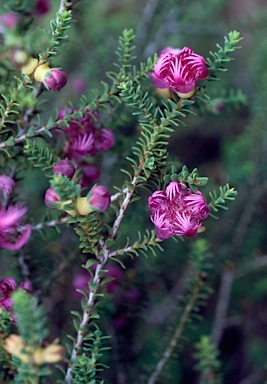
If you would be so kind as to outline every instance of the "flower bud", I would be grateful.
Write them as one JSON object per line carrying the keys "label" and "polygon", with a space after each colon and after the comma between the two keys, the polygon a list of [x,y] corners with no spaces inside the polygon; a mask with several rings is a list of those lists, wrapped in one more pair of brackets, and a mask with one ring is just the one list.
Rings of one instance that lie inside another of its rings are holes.
{"label": "flower bud", "polygon": [[47,207],[51,209],[60,209],[60,200],[54,189],[51,187],[49,188],[48,188],[45,194],[44,201]]}
{"label": "flower bud", "polygon": [[92,189],[87,195],[86,197],[78,197],[76,207],[80,215],[84,216],[94,211],[98,211],[102,212],[106,210],[110,205],[111,201],[111,198],[109,192],[106,187],[102,186],[96,186],[92,188]]}
{"label": "flower bud", "polygon": [[34,78],[35,80],[43,83],[48,90],[58,91],[64,87],[66,85],[67,81],[67,77],[66,73],[62,70],[58,68],[51,69],[45,62],[37,67],[34,73]]}
{"label": "flower bud", "polygon": [[75,168],[73,164],[70,160],[66,159],[65,160],[61,160],[56,163],[53,169],[54,174],[61,174],[64,176],[66,176],[71,179],[73,176],[75,172]]}
{"label": "flower bud", "polygon": [[98,185],[98,186],[93,187],[91,191],[92,193],[91,197],[89,199],[89,203],[92,207],[97,208],[102,212],[104,211],[110,206],[111,200],[110,194],[106,187]]}
{"label": "flower bud", "polygon": [[67,81],[67,76],[65,72],[63,70],[59,69],[51,69],[50,71],[46,73],[45,77],[43,82],[47,89],[55,91],[59,91],[61,89],[66,85]]}

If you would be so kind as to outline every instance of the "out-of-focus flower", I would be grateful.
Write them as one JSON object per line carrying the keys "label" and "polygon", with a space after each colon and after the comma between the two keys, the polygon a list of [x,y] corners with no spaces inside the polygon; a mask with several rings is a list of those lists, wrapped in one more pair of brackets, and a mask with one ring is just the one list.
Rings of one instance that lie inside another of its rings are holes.
{"label": "out-of-focus flower", "polygon": [[102,212],[106,210],[110,205],[111,201],[111,197],[109,192],[107,188],[103,186],[99,185],[94,187],[93,187],[85,197],[80,197],[77,199],[77,203],[76,207],[80,215],[84,216],[94,211],[98,211]]}
{"label": "out-of-focus flower", "polygon": [[[10,297],[12,293],[13,292],[17,289],[17,285],[15,280],[13,277],[10,277],[0,280],[0,307],[4,308],[7,311],[11,312],[12,310],[13,301],[12,297]],[[25,281],[20,284],[18,288],[22,288],[26,291],[30,291],[31,286],[29,282]]]}
{"label": "out-of-focus flower", "polygon": [[81,188],[85,188],[89,186],[89,185],[98,181],[100,177],[100,173],[99,169],[95,164],[85,163],[81,163],[80,162],[79,167],[82,171],[82,174],[80,179],[79,182],[81,186]]}
{"label": "out-of-focus flower", "polygon": [[35,4],[35,8],[34,12],[37,16],[41,16],[47,13],[51,10],[51,4],[50,0],[37,0]]}
{"label": "out-of-focus flower", "polygon": [[53,169],[53,173],[56,174],[62,174],[64,177],[64,175],[71,179],[73,176],[75,172],[75,167],[73,163],[69,160],[67,159],[63,159],[65,160],[61,160],[56,163]]}
{"label": "out-of-focus flower", "polygon": [[206,66],[205,61],[203,57],[193,52],[190,48],[186,47],[178,51],[168,46],[160,55],[158,60],[154,67],[154,72],[150,74],[153,85],[158,88],[169,88],[177,93],[181,98],[190,98],[194,93],[198,81],[206,79],[209,75],[209,71]]}
{"label": "out-of-focus flower", "polygon": [[[92,157],[103,151],[110,149],[114,144],[115,140],[113,132],[111,130],[97,127],[96,121],[99,116],[97,112],[92,110],[90,113],[81,118],[74,119],[69,122],[69,128],[61,127],[62,131],[66,134],[66,150],[65,155],[68,159],[75,160],[77,164],[81,163],[84,158]],[[59,119],[63,119],[65,115],[65,110],[59,112]],[[76,111],[69,110],[68,113],[73,113]]]}
{"label": "out-of-focus flower", "polygon": [[0,190],[2,190],[5,195],[8,196],[12,193],[15,187],[15,182],[12,178],[8,176],[3,175],[1,176],[0,177]]}
{"label": "out-of-focus flower", "polygon": [[70,87],[72,92],[78,95],[80,95],[85,92],[87,87],[87,83],[85,79],[81,77],[77,76],[71,80]]}
{"label": "out-of-focus flower", "polygon": [[67,81],[67,75],[62,69],[58,68],[52,68],[52,69],[45,63],[44,63],[36,67],[33,75],[35,80],[39,82],[42,82],[48,90],[58,91],[60,90],[66,85]]}
{"label": "out-of-focus flower", "polygon": [[3,27],[4,27],[11,30],[12,29],[14,29],[17,25],[17,23],[21,20],[21,16],[17,13],[13,12],[10,12],[0,16],[0,33],[2,33]]}
{"label": "out-of-focus flower", "polygon": [[1,280],[0,281],[0,295],[1,293],[0,302],[0,306],[6,310],[6,311],[10,311],[12,307],[13,303],[13,299],[10,296],[10,295],[16,288],[16,283],[14,278],[12,277],[8,277],[8,278]]}
{"label": "out-of-focus flower", "polygon": [[34,350],[27,346],[19,335],[12,334],[4,341],[4,347],[8,353],[19,358],[22,362],[26,364],[37,365],[41,365],[47,363],[56,363],[63,359],[65,352],[65,348],[55,342],[45,347],[39,347]]}
{"label": "out-of-focus flower", "polygon": [[199,227],[202,225],[202,220],[208,216],[210,211],[209,207],[206,203],[204,197],[200,192],[194,193],[182,183],[178,182],[172,182],[167,186],[166,190],[160,190],[156,191],[149,197],[148,206],[151,212],[151,220],[154,224],[157,237],[162,240],[166,239],[174,235],[191,237],[196,235]]}
{"label": "out-of-focus flower", "polygon": [[[83,297],[82,293],[76,291],[79,290],[83,290],[88,292],[88,282],[91,281],[92,277],[90,273],[87,270],[83,269],[83,270],[77,273],[74,277],[72,285],[73,289],[73,295],[79,299],[82,299]],[[111,264],[105,268],[108,271],[102,276],[105,277],[110,277],[114,278],[110,281],[106,283],[106,289],[109,294],[114,294],[119,285],[123,275],[123,272],[119,266]],[[95,265],[93,265],[91,270],[95,270]]]}
{"label": "out-of-focus flower", "polygon": [[10,205],[7,209],[0,208],[0,248],[4,248],[12,250],[16,250],[22,248],[28,241],[30,237],[31,233],[31,227],[29,224],[21,225],[21,222],[25,216],[27,211],[27,207],[23,207]]}

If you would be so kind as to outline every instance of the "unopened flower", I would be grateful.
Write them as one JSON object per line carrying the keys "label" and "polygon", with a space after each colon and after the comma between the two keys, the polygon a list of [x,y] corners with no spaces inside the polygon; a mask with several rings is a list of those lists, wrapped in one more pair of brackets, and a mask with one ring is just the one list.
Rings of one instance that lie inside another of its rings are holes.
{"label": "unopened flower", "polygon": [[75,172],[75,167],[73,163],[69,160],[67,159],[63,159],[65,160],[61,160],[56,163],[53,169],[53,173],[55,174],[59,174],[59,173],[66,176],[71,179],[73,176]]}
{"label": "unopened flower", "polygon": [[67,76],[65,72],[61,69],[57,68],[52,68],[52,69],[45,63],[44,63],[36,67],[33,75],[35,80],[43,83],[48,90],[58,91],[64,87],[66,85],[67,81]]}
{"label": "unopened flower", "polygon": [[59,69],[51,69],[45,76],[44,80],[43,82],[47,89],[55,91],[59,91],[60,90],[66,85],[67,81],[67,75],[63,70]]}
{"label": "unopened flower", "polygon": [[31,227],[29,224],[21,225],[21,221],[23,220],[25,216],[27,211],[27,207],[14,206],[10,205],[7,209],[0,208],[0,248],[4,248],[12,250],[16,250],[22,248],[28,241],[30,237],[31,233]]}
{"label": "unopened flower", "polygon": [[54,188],[51,187],[46,190],[44,198],[44,201],[47,207],[51,209],[59,209],[60,207],[60,200],[54,189]]}
{"label": "unopened flower", "polygon": [[45,193],[44,200],[45,203],[48,208],[54,210],[63,210],[69,214],[69,215],[74,216],[76,213],[77,212],[73,209],[68,209],[64,207],[69,205],[73,203],[73,201],[71,200],[61,201],[54,189],[55,188],[51,187],[47,189]]}
{"label": "unopened flower", "polygon": [[111,201],[111,197],[109,192],[106,187],[98,185],[98,186],[93,187],[85,197],[78,197],[76,207],[80,215],[84,216],[89,214],[94,211],[98,211],[102,212],[106,210],[110,205]]}
{"label": "unopened flower", "polygon": [[202,220],[208,216],[210,211],[209,207],[206,203],[204,197],[200,192],[194,193],[182,183],[178,182],[171,182],[165,190],[156,191],[149,197],[148,206],[151,212],[151,220],[154,224],[157,237],[162,240],[174,236],[172,235],[192,237],[196,235],[199,227],[202,225]]}
{"label": "unopened flower", "polygon": [[177,51],[170,47],[169,47],[161,53],[157,62],[154,67],[154,72],[150,74],[153,85],[158,88],[169,88],[177,93],[181,98],[188,98],[193,95],[198,81],[206,79],[209,75],[209,71],[206,66],[205,61],[203,57],[195,53],[189,48],[185,47],[177,53]]}
{"label": "unopened flower", "polygon": [[91,191],[93,193],[92,194],[89,200],[90,205],[98,209],[102,212],[106,210],[110,205],[111,201],[111,197],[109,192],[106,187],[100,185],[93,187]]}

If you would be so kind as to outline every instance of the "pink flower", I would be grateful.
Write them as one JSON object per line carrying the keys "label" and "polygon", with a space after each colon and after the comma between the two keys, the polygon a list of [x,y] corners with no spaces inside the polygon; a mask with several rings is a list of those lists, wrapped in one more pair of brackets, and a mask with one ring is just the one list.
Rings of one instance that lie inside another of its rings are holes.
{"label": "pink flower", "polygon": [[92,194],[90,198],[89,199],[89,203],[92,207],[97,208],[102,212],[106,210],[110,205],[111,201],[111,197],[109,192],[107,188],[103,186],[99,185],[94,187],[93,187],[91,191]]}
{"label": "pink flower", "polygon": [[[108,293],[111,294],[115,293],[115,292],[119,285],[123,275],[123,271],[116,265],[110,265],[104,269],[107,269],[107,272],[102,276],[105,277],[109,277],[107,276],[114,278],[114,279],[108,282],[107,281],[106,288]],[[81,270],[83,271],[77,273],[74,277],[72,285],[74,290],[73,292],[74,296],[78,298],[78,299],[82,299],[83,295],[79,292],[77,292],[77,289],[82,290],[88,291],[88,282],[92,280],[92,277],[90,273],[86,270]],[[97,265],[93,265],[91,270],[95,271]]]}
{"label": "pink flower", "polygon": [[12,307],[13,301],[13,299],[9,297],[12,292],[16,289],[16,283],[14,278],[12,277],[11,277],[1,280],[0,281],[0,296],[1,294],[0,301],[0,306],[6,310],[6,311],[10,311]]}
{"label": "pink flower", "polygon": [[201,192],[194,193],[182,183],[178,182],[171,182],[167,187],[165,191],[163,190],[156,191],[148,198],[148,206],[151,212],[151,220],[154,224],[157,237],[162,240],[166,239],[174,235],[191,237],[196,235],[199,227],[202,225],[202,220],[206,218],[209,214],[210,210]]}
{"label": "pink flower", "polygon": [[[65,132],[67,140],[66,151],[65,156],[71,160],[75,160],[78,164],[82,162],[84,158],[92,157],[110,148],[114,144],[115,140],[114,136],[111,130],[103,128],[99,128],[97,125],[96,120],[99,116],[96,111],[90,111],[90,114],[84,116],[84,117],[71,120],[68,128],[62,127],[62,130]],[[65,110],[59,112],[59,119],[64,118]],[[69,110],[69,113],[72,113],[76,111]]]}
{"label": "pink flower", "polygon": [[104,129],[101,129],[98,135],[96,135],[96,138],[95,147],[98,153],[99,152],[104,151],[109,149],[113,146],[115,142],[115,138],[113,133],[111,130],[102,128]]}
{"label": "pink flower", "polygon": [[82,171],[81,179],[79,181],[81,188],[85,188],[89,186],[90,184],[94,183],[99,180],[100,174],[100,172],[98,168],[95,164],[85,163],[80,163],[79,165],[79,169],[83,170]]}
{"label": "pink flower", "polygon": [[154,67],[154,72],[150,74],[153,85],[158,88],[169,88],[177,93],[181,97],[188,98],[192,96],[198,81],[206,79],[209,75],[209,71],[206,67],[205,61],[203,57],[194,53],[190,48],[184,47],[180,52],[168,46],[160,55],[158,60]]}
{"label": "pink flower", "polygon": [[2,33],[2,25],[6,28],[11,30],[15,28],[17,24],[21,19],[21,18],[20,14],[12,12],[10,12],[0,16],[0,33]]}
{"label": "pink flower", "polygon": [[[12,277],[8,277],[8,278],[0,280],[0,307],[7,311],[12,313],[11,314],[12,322],[15,322],[15,317],[13,313],[12,314],[13,299],[9,296],[17,289],[17,285],[15,279]],[[31,288],[31,284],[27,281],[25,281],[20,284],[18,288],[21,288],[26,291],[29,292]]]}
{"label": "pink flower", "polygon": [[72,79],[70,86],[72,92],[78,95],[80,95],[85,92],[87,87],[87,83],[85,79],[83,77],[77,76]]}
{"label": "pink flower", "polygon": [[10,205],[7,209],[1,208],[0,211],[0,248],[4,248],[12,250],[16,250],[22,248],[26,244],[30,237],[31,233],[31,226],[28,224],[22,226],[20,222],[24,217],[27,211],[27,207],[14,206]]}
{"label": "pink flower", "polygon": [[6,196],[10,195],[13,191],[15,186],[15,181],[11,178],[8,176],[3,175],[1,176],[0,177],[0,190],[2,190]]}
{"label": "pink flower", "polygon": [[61,160],[56,163],[53,169],[53,173],[55,174],[59,174],[59,173],[66,176],[71,179],[73,176],[75,172],[75,168],[73,164],[70,160],[66,159],[62,160]]}
{"label": "pink flower", "polygon": [[63,70],[54,68],[55,69],[51,69],[45,74],[43,82],[47,89],[55,91],[59,91],[60,90],[66,85],[67,81],[67,76],[65,72]]}
{"label": "pink flower", "polygon": [[45,193],[44,201],[47,207],[51,209],[57,209],[57,204],[54,203],[59,203],[60,205],[60,200],[54,189],[54,188],[51,187],[47,189]]}

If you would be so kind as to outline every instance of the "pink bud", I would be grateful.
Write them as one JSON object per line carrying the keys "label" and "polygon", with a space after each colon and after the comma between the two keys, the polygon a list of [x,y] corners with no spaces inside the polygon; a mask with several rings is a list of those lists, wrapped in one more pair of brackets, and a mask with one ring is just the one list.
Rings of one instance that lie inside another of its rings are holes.
{"label": "pink bud", "polygon": [[[48,188],[45,194],[44,200],[47,207],[51,209],[57,209],[53,206],[54,204],[52,203],[56,203],[60,202],[60,200],[54,189],[51,187],[49,188]],[[51,203],[53,204],[50,204]]]}
{"label": "pink bud", "polygon": [[102,186],[99,185],[92,188],[91,192],[92,194],[89,200],[89,204],[93,207],[97,208],[102,212],[104,211],[110,206],[111,200],[110,194],[106,187]]}
{"label": "pink bud", "polygon": [[64,176],[66,176],[71,179],[73,176],[75,172],[75,168],[73,164],[70,160],[66,159],[62,160],[61,160],[56,163],[53,169],[54,174],[61,174]]}
{"label": "pink bud", "polygon": [[45,86],[50,90],[57,91],[61,90],[66,84],[67,82],[67,76],[65,72],[63,70],[59,69],[51,69],[45,74],[44,81]]}

